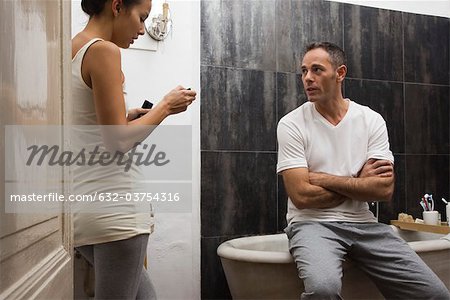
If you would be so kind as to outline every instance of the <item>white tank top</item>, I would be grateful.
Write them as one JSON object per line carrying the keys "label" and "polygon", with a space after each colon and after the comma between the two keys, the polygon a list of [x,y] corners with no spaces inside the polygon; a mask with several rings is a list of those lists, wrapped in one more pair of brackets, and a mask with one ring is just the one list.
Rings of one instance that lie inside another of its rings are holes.
{"label": "white tank top", "polygon": [[[82,210],[80,204],[75,203],[72,208],[74,224],[74,247],[78,246],[108,242],[130,238],[139,234],[151,233],[153,229],[153,214],[149,205],[145,207],[140,203],[122,201],[118,203],[99,201],[94,201],[84,205]],[[86,85],[82,77],[81,66],[86,52],[92,44],[103,39],[95,38],[84,45],[76,54],[72,60],[72,89],[71,118],[70,123],[73,134],[71,134],[72,151],[76,153],[82,148],[91,149],[96,145],[102,144],[102,137],[97,122],[92,89]],[[142,177],[142,173],[138,167],[133,164],[128,172],[124,171],[123,166],[112,165],[105,166],[87,165],[80,166],[72,165],[71,174],[71,193],[75,195],[97,195],[97,200],[101,192],[104,197],[108,193],[122,197],[128,193],[142,192],[137,189],[137,183]],[[92,208],[95,213],[86,213],[86,207]]]}

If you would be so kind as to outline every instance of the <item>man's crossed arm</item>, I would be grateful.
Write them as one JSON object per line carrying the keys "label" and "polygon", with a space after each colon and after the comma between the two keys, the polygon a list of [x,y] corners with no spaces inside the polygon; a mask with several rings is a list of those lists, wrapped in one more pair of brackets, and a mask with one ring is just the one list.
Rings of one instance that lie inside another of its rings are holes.
{"label": "man's crossed arm", "polygon": [[322,173],[309,172],[307,168],[299,168],[289,169],[282,172],[285,187],[289,196],[293,203],[298,209],[311,208],[328,208],[338,206],[348,198],[363,201],[390,201],[394,188],[394,174],[392,164],[386,160],[381,160],[369,159],[360,171],[357,178],[353,177],[338,176]]}

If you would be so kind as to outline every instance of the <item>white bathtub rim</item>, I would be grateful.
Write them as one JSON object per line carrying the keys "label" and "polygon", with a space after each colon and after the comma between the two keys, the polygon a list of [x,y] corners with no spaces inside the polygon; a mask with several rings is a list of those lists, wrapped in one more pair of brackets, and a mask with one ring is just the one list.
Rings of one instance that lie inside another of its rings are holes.
{"label": "white bathtub rim", "polygon": [[[256,263],[279,264],[286,264],[293,263],[294,261],[289,251],[273,251],[249,250],[240,248],[261,239],[267,241],[285,239],[287,240],[287,236],[283,233],[279,234],[254,236],[251,236],[233,239],[225,242],[220,245],[217,250],[217,254],[222,258],[244,262]],[[415,252],[419,254],[425,252],[439,251],[446,250],[450,250],[450,241],[443,239],[437,239],[439,240],[413,241],[408,243]]]}
{"label": "white bathtub rim", "polygon": [[282,239],[283,237],[287,239],[286,235],[284,233],[280,233],[280,234],[253,236],[238,238],[227,241],[223,243],[219,246],[217,250],[217,254],[222,258],[244,262],[258,263],[277,264],[289,264],[294,262],[294,261],[289,251],[266,251],[254,250],[240,249],[239,247],[246,244],[246,243],[261,239],[267,240],[274,239]]}
{"label": "white bathtub rim", "polygon": [[446,240],[430,240],[426,241],[413,241],[408,243],[413,250],[417,253],[419,254],[425,252],[429,252],[445,250],[450,250],[450,241]]}

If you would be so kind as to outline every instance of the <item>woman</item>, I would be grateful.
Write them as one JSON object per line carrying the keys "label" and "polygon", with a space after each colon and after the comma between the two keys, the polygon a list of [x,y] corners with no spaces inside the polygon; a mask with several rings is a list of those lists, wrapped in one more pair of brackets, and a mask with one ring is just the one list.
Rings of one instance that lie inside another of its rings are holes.
{"label": "woman", "polygon": [[[124,131],[114,130],[115,136],[108,141],[102,130],[86,130],[76,136],[79,144],[93,145],[97,143],[112,144],[112,148],[124,152],[130,150],[136,141],[142,141],[151,131],[150,127],[137,125],[159,125],[167,116],[183,112],[195,99],[196,93],[179,86],[172,90],[151,110],[138,108],[130,110],[127,115],[123,92],[124,77],[121,68],[121,57],[119,48],[128,48],[138,36],[145,34],[144,23],[151,10],[151,0],[81,0],[82,10],[90,16],[89,20],[85,28],[72,39],[72,97],[74,118],[72,122],[76,125],[121,125]],[[143,263],[146,252],[148,237],[151,232],[150,212],[137,209],[134,203],[121,203],[120,210],[109,211],[107,206],[115,204],[99,203],[92,213],[74,212],[74,243],[77,250],[95,267],[95,299],[149,299],[156,298],[154,290]],[[98,192],[123,194],[135,192],[133,188],[134,176],[139,176],[139,170],[135,166],[125,174],[124,170],[115,166],[82,166],[74,169],[74,184],[76,193],[91,194]],[[133,131],[132,128],[141,128]]]}

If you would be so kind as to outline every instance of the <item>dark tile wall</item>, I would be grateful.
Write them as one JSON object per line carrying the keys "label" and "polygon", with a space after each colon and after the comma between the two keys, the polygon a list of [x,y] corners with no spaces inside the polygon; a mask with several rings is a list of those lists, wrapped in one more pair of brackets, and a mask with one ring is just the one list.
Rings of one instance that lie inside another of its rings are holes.
{"label": "dark tile wall", "polygon": [[205,151],[201,156],[202,170],[202,179],[201,192],[202,196],[201,207],[202,215],[201,232],[204,237],[261,234],[269,232],[275,232],[277,228],[277,197],[276,154],[268,152],[235,152],[227,151],[219,152]]}
{"label": "dark tile wall", "polygon": [[448,60],[449,62],[449,39],[450,33],[448,23],[448,19],[444,18],[432,17],[413,14],[403,14],[404,42],[404,50],[405,48],[404,58],[405,62],[404,67],[404,74],[406,82],[439,84],[448,85],[449,81]]}
{"label": "dark tile wall", "polygon": [[[275,172],[277,158],[276,127],[280,118],[306,101],[302,85],[298,76],[298,63],[304,47],[312,41],[327,40],[342,46],[347,54],[348,75],[344,83],[345,96],[377,111],[385,118],[395,159],[396,184],[393,202],[379,204],[379,220],[386,223],[397,216],[398,212],[408,212],[418,218],[422,214],[417,200],[426,192],[434,194],[435,198],[450,197],[450,104],[449,51],[450,20],[445,18],[412,14],[319,0],[203,0],[201,4],[201,188],[201,286],[203,299],[230,299],[231,295],[216,251],[221,242],[241,236],[281,232],[286,225],[286,195],[281,178]],[[443,203],[437,202],[437,209],[444,215]]]}
{"label": "dark tile wall", "polygon": [[231,296],[226,279],[220,260],[217,254],[217,246],[224,242],[235,237],[236,236],[210,237],[203,237],[202,235],[201,242],[201,299],[231,299]]}
{"label": "dark tile wall", "polygon": [[344,5],[344,42],[347,59],[348,72],[347,76],[353,78],[376,79],[394,81],[403,81],[403,27],[398,25],[402,23],[402,13],[400,12],[378,9],[353,5]]}
{"label": "dark tile wall", "polygon": [[276,5],[277,9],[274,21],[276,26],[276,36],[277,52],[272,54],[276,57],[277,71],[282,72],[295,72],[298,68],[298,61],[305,45],[317,40],[317,38],[335,43],[341,46],[343,45],[343,7],[340,3],[314,0],[277,0]]}
{"label": "dark tile wall", "polygon": [[274,70],[276,66],[275,55],[275,28],[274,24],[275,16],[275,0],[252,1],[232,0],[216,0],[212,1],[203,1],[201,8],[201,48],[202,46],[201,64],[206,65],[235,67],[264,70]]}
{"label": "dark tile wall", "polygon": [[410,154],[448,154],[450,149],[449,145],[449,116],[447,112],[449,111],[449,91],[448,86],[427,85],[415,84],[405,84],[405,134],[406,132],[405,144],[406,152]]}
{"label": "dark tile wall", "polygon": [[203,87],[209,87],[202,90],[202,98],[209,100],[202,103],[201,117],[202,130],[201,149],[215,150],[266,151],[276,151],[276,104],[274,100],[276,96],[276,78],[274,72],[244,69],[201,66],[201,83]]}

